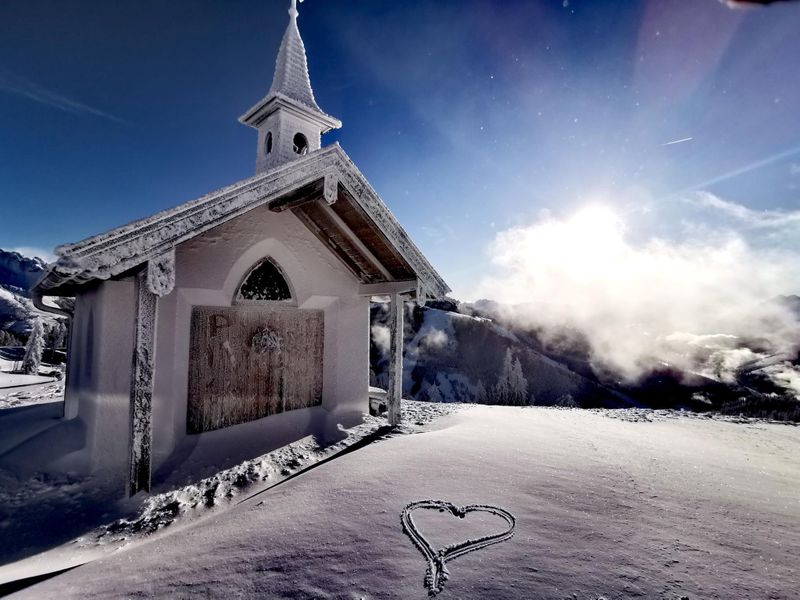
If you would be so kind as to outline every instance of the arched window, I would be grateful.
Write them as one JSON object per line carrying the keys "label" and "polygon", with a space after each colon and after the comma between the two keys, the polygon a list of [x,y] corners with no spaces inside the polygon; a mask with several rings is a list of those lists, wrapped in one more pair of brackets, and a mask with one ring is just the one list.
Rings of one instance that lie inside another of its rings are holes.
{"label": "arched window", "polygon": [[309,148],[307,138],[301,133],[296,133],[293,139],[293,149],[296,154],[303,155],[307,154]]}
{"label": "arched window", "polygon": [[292,300],[292,293],[289,285],[279,266],[268,257],[254,266],[240,285],[236,295],[236,301],[243,302],[283,302]]}
{"label": "arched window", "polygon": [[272,152],[273,144],[273,137],[271,132],[268,132],[265,141],[265,154],[269,154]]}

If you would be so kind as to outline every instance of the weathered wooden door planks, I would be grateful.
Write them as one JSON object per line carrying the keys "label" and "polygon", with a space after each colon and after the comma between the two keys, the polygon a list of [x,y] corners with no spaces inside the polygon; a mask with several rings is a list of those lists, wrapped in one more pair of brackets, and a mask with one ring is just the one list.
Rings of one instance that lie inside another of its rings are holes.
{"label": "weathered wooden door planks", "polygon": [[322,386],[324,316],[322,311],[242,306],[226,307],[198,307],[193,308],[191,323],[187,433],[199,433],[253,420],[282,412],[321,404]]}

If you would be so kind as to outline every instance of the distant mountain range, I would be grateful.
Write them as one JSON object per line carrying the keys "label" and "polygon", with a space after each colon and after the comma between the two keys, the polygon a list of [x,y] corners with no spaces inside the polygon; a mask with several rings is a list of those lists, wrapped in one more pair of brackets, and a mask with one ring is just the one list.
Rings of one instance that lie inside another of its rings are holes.
{"label": "distant mountain range", "polygon": [[[662,362],[654,362],[651,369],[636,382],[623,382],[612,373],[599,372],[579,332],[570,332],[554,343],[552,332],[546,343],[537,329],[522,327],[507,319],[501,303],[486,299],[469,305],[446,299],[430,303],[424,308],[411,304],[406,312],[404,347],[405,351],[404,396],[421,400],[452,402],[494,402],[496,389],[502,378],[507,357],[519,362],[526,383],[525,396],[529,404],[586,407],[623,407],[682,408],[699,411],[716,410],[738,414],[800,420],[800,405],[793,387],[800,379],[798,356],[771,356],[759,354],[761,358],[738,370],[732,380],[723,381],[693,372],[686,372]],[[44,261],[0,249],[0,329],[22,337],[27,336],[37,315],[48,322],[53,320],[52,315],[43,315],[34,309],[28,291],[46,267]],[[386,305],[373,304],[371,311],[372,328],[371,349],[371,383],[385,388],[387,374],[388,314]],[[797,316],[800,336],[800,296],[782,296],[774,300]]]}

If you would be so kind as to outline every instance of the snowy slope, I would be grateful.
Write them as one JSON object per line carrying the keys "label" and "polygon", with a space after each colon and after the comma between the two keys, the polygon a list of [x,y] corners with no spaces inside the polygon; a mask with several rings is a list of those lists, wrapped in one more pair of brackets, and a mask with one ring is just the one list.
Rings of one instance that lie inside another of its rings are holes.
{"label": "snowy slope", "polygon": [[[39,313],[33,307],[28,290],[33,285],[47,266],[41,259],[25,257],[16,252],[11,252],[0,249],[0,331],[9,331],[18,336],[27,336],[32,326],[32,321]],[[45,317],[49,321],[53,320],[49,317]]]}
{"label": "snowy slope", "polygon": [[[539,404],[550,405],[566,394],[584,399],[587,406],[617,406],[625,403],[623,399],[604,387],[538,351],[514,332],[489,319],[431,307],[408,309],[405,328],[404,375],[404,395],[421,400],[432,400],[432,392],[446,402],[476,402],[476,389],[480,382],[486,389],[495,385],[502,370],[506,350],[510,349],[514,357],[520,360],[529,387],[530,401]],[[371,359],[375,385],[384,386],[388,365],[388,337],[386,305],[372,305],[373,345]]]}
{"label": "snowy slope", "polygon": [[[503,407],[476,407],[441,420],[439,428],[416,436],[393,437],[346,455],[198,524],[76,569],[18,593],[12,598],[209,597],[328,599],[426,598],[424,557],[403,532],[399,513],[409,502],[433,498],[462,505],[480,503],[502,507],[517,519],[513,538],[449,562],[450,578],[438,598],[533,598],[545,600],[621,598],[730,600],[797,597],[796,557],[800,554],[800,507],[796,493],[800,486],[800,429],[770,424],[738,424],[700,418],[667,418],[650,412],[653,422],[628,422],[588,411]],[[485,513],[460,518],[433,512],[413,516],[434,548],[504,530],[506,523]]]}
{"label": "snowy slope", "polygon": [[[638,375],[631,379],[605,365],[603,351],[593,347],[590,334],[569,325],[536,322],[530,317],[531,307],[506,305],[493,301],[484,300],[471,304],[458,304],[458,310],[472,315],[489,317],[499,326],[507,328],[523,346],[548,357],[563,367],[615,393],[610,403],[606,395],[591,393],[574,397],[582,407],[617,406],[626,402],[653,408],[683,408],[697,411],[718,410],[729,413],[788,420],[800,420],[800,323],[800,296],[779,296],[763,304],[780,316],[770,325],[764,325],[764,336],[755,338],[724,334],[676,332],[659,338],[661,342],[652,346],[653,354],[642,353],[637,360]],[[632,324],[629,331],[621,333],[615,344],[623,347],[630,342],[635,346],[652,337],[641,325]]]}
{"label": "snowy slope", "polygon": [[27,335],[32,326],[32,319],[36,313],[30,300],[22,294],[20,290],[12,291],[13,288],[9,289],[5,288],[0,285],[0,330],[7,330],[17,335],[22,334]]}

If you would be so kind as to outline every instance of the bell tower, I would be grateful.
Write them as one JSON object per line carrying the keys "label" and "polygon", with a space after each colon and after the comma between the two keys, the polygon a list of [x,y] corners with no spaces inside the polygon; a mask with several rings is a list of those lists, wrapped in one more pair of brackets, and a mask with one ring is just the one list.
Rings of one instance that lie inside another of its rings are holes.
{"label": "bell tower", "polygon": [[295,0],[291,0],[290,18],[280,46],[271,87],[267,95],[238,119],[241,123],[255,128],[258,132],[256,174],[264,173],[321,148],[321,136],[328,131],[342,127],[339,120],[324,113],[316,103],[309,79],[306,51],[297,26],[298,11]]}

